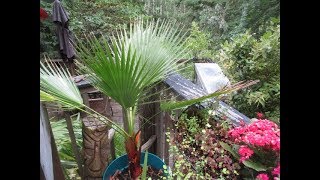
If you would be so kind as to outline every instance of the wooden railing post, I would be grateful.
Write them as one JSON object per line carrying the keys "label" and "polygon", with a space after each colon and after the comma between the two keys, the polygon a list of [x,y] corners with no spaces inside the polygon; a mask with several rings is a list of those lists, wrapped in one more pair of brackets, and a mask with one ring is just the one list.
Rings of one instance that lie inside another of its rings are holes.
{"label": "wooden railing post", "polygon": [[[141,106],[140,109],[141,109],[139,113],[140,115],[140,124],[142,125],[141,130],[141,138],[143,143],[147,142],[153,135],[156,135],[156,131],[157,127],[156,126],[157,118],[156,114],[158,113],[157,108],[159,108],[159,104],[158,106],[157,103],[149,103],[151,104],[146,104]],[[153,143],[148,149],[148,152],[155,154],[157,153],[157,143]],[[159,99],[157,95],[154,95],[145,100],[146,102],[150,102],[155,101]],[[146,94],[146,96],[149,96],[156,93],[157,91],[156,87]],[[159,138],[157,137],[156,137],[157,139]]]}
{"label": "wooden railing post", "polygon": [[[65,179],[57,149],[49,120],[47,110],[44,104],[40,103],[40,129],[40,133],[42,133],[40,137],[40,166],[42,166],[42,178],[47,178],[44,180],[63,180]],[[51,164],[52,166],[49,165]]]}
{"label": "wooden railing post", "polygon": [[68,131],[71,142],[72,149],[75,156],[75,159],[78,166],[79,174],[81,178],[82,180],[83,178],[83,169],[82,162],[83,162],[81,157],[79,149],[78,149],[76,140],[73,128],[72,121],[70,116],[70,112],[64,112],[64,116],[66,121]]}

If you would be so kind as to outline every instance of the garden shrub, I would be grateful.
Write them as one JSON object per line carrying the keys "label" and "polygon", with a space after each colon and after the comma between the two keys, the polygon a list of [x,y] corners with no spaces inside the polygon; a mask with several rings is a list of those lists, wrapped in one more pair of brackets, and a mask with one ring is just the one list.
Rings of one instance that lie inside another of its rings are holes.
{"label": "garden shrub", "polygon": [[226,144],[222,144],[224,148],[234,155],[238,160],[251,170],[253,170],[255,175],[257,179],[269,179],[271,176],[274,179],[280,178],[280,130],[277,124],[269,120],[265,119],[259,119],[248,125],[243,125],[229,130],[228,135],[234,143],[232,146]]}
{"label": "garden shrub", "polygon": [[248,89],[239,91],[238,93],[232,96],[231,104],[241,112],[250,117],[254,117],[254,112],[265,112],[266,117],[277,122],[279,119],[280,93],[280,28],[279,21],[274,20],[264,27],[264,34],[259,38],[254,37],[254,34],[252,34],[248,31],[232,39],[230,42],[226,41],[220,50],[215,56],[215,58],[224,70],[224,71],[233,82],[236,82],[244,80],[260,80],[260,83]]}
{"label": "garden shrub", "polygon": [[194,58],[198,58],[211,57],[211,55],[209,49],[208,49],[210,44],[209,37],[210,36],[206,33],[200,30],[199,27],[198,23],[197,23],[193,21],[192,24],[191,28],[189,29],[190,31],[190,35],[187,39],[186,41],[186,45],[190,50],[193,57]]}
{"label": "garden shrub", "polygon": [[209,111],[204,110],[197,116],[188,116],[187,113],[181,115],[179,121],[176,125],[178,131],[175,135],[176,142],[170,144],[170,154],[175,157],[174,162],[175,162],[172,175],[172,178],[197,179],[237,179],[238,175],[239,175],[240,165],[230,152],[226,151],[220,144],[221,141],[231,145],[232,142],[226,137],[230,126],[225,126],[226,122],[220,123],[216,121],[205,112]]}

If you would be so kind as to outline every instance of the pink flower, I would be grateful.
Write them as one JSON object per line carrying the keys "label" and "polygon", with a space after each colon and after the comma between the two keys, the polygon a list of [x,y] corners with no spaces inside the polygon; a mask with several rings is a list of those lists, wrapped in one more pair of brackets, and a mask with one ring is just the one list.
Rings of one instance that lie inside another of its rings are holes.
{"label": "pink flower", "polygon": [[238,151],[239,155],[241,156],[240,158],[240,162],[244,162],[242,161],[249,159],[252,155],[254,153],[251,149],[246,146],[240,146],[239,150]]}
{"label": "pink flower", "polygon": [[262,119],[264,116],[264,114],[260,112],[256,112],[257,119]]}
{"label": "pink flower", "polygon": [[269,178],[267,174],[263,173],[259,174],[256,178],[259,180],[269,180]]}
{"label": "pink flower", "polygon": [[273,169],[272,174],[276,176],[278,176],[280,173],[280,165],[279,163],[277,167]]}
{"label": "pink flower", "polygon": [[241,127],[237,127],[229,131],[228,134],[235,142],[236,143],[244,143],[248,145],[265,148],[266,149],[270,149],[277,152],[280,151],[280,130],[277,125],[273,122],[266,119],[260,119],[246,126]]}

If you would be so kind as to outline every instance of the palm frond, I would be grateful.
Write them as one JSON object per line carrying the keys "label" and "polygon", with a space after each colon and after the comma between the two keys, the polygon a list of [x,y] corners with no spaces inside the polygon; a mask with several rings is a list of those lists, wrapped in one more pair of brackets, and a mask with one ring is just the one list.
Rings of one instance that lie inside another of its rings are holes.
{"label": "palm frond", "polygon": [[[56,65],[47,61],[46,65],[40,61],[40,100],[42,101],[55,102],[63,108],[69,110],[74,109],[78,109],[83,111],[91,115],[95,114],[95,115],[100,117],[97,119],[113,128],[124,136],[128,136],[124,129],[106,117],[96,112],[92,108],[88,107],[83,104],[83,100],[80,93],[78,88],[75,83],[71,78],[70,73],[66,70],[60,68]],[[85,110],[84,107],[90,110],[91,112]]]}
{"label": "palm frond", "polygon": [[63,108],[68,109],[74,109],[83,107],[83,101],[80,93],[76,85],[72,79],[70,73],[62,68],[60,68],[55,64],[46,60],[46,65],[40,61],[40,100],[42,101],[57,102],[62,105]]}
{"label": "palm frond", "polygon": [[229,87],[227,87],[215,92],[208,95],[193,99],[189,100],[182,101],[176,102],[166,102],[161,104],[160,106],[161,110],[167,111],[170,110],[180,109],[194,104],[202,102],[206,100],[214,98],[219,96],[225,94],[241,89],[248,87],[255,84],[259,82],[259,80],[253,80],[255,81],[249,80],[251,81],[242,81],[235,84]]}
{"label": "palm frond", "polygon": [[145,23],[143,21],[139,21],[131,25],[129,34],[124,29],[116,34],[117,35],[112,37],[109,43],[105,37],[100,40],[93,36],[87,36],[87,41],[90,46],[88,47],[81,43],[77,45],[78,53],[81,59],[75,63],[83,70],[83,73],[89,74],[89,81],[98,89],[119,103],[124,108],[134,107],[143,95],[144,90],[156,82],[162,80],[171,72],[176,70],[180,65],[176,63],[184,54],[185,50],[183,44],[183,37],[180,37],[180,32],[173,28],[173,23],[164,21],[162,22],[158,20]]}

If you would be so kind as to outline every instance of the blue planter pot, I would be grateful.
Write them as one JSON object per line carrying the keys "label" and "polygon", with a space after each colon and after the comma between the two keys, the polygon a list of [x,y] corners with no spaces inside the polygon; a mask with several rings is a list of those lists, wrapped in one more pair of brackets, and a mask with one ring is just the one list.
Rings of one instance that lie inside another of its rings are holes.
{"label": "blue planter pot", "polygon": [[[121,171],[127,168],[128,166],[128,158],[127,154],[126,154],[112,161],[105,171],[103,175],[103,180],[109,180],[110,176],[114,175],[114,174],[117,170],[121,170]],[[148,153],[148,160],[147,164],[152,167],[159,170],[159,169],[163,169],[163,165],[165,165],[165,163],[157,156],[151,153]],[[140,161],[142,167],[143,165],[145,153],[146,152],[142,152],[140,157]]]}

